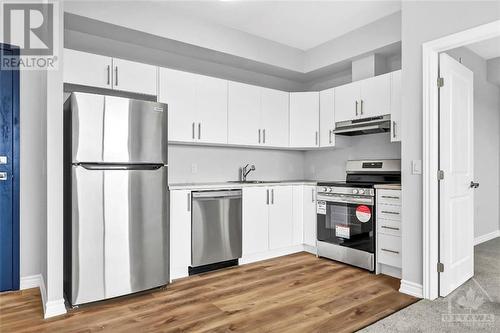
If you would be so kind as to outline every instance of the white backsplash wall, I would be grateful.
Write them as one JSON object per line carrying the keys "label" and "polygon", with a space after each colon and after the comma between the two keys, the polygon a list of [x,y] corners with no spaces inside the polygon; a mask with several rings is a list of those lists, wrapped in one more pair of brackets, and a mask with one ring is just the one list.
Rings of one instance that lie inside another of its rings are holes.
{"label": "white backsplash wall", "polygon": [[249,180],[291,180],[304,178],[304,153],[300,151],[291,151],[250,148],[196,146],[184,145],[169,145],[169,183],[211,182],[239,180],[239,168],[248,163],[256,165],[256,170],[251,172],[248,177]]}
{"label": "white backsplash wall", "polygon": [[389,133],[381,133],[368,135],[356,136],[345,138],[345,142],[341,147],[337,147],[333,149],[326,149],[306,152],[304,159],[305,171],[304,175],[306,179],[313,179],[321,181],[336,181],[345,180],[345,168],[347,160],[366,159],[400,159],[401,155],[401,143],[391,143]]}

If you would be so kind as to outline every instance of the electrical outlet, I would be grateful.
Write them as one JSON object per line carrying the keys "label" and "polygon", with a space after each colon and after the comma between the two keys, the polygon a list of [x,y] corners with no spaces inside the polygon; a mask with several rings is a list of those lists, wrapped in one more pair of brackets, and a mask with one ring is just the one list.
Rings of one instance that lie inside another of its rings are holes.
{"label": "electrical outlet", "polygon": [[192,174],[196,174],[198,171],[198,167],[196,163],[192,163],[191,166],[191,170]]}

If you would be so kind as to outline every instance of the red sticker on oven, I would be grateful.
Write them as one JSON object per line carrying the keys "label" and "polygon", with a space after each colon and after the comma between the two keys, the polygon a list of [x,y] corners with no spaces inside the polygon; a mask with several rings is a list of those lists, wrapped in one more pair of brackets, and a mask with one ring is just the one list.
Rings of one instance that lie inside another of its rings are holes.
{"label": "red sticker on oven", "polygon": [[368,222],[371,218],[372,215],[369,207],[365,205],[361,205],[356,208],[356,216],[359,221],[363,223],[364,223]]}

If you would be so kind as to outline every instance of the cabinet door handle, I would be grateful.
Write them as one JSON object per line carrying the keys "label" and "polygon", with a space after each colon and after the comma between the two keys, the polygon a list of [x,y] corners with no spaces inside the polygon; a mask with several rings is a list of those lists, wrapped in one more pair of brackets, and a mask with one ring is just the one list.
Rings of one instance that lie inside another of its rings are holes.
{"label": "cabinet door handle", "polygon": [[119,67],[115,66],[115,86],[118,86],[118,68]]}
{"label": "cabinet door handle", "polygon": [[400,215],[400,213],[398,212],[385,211],[381,211],[382,213],[396,215]]}
{"label": "cabinet door handle", "polygon": [[358,115],[358,102],[356,99],[355,104],[355,113],[357,117]]}
{"label": "cabinet door handle", "polygon": [[329,144],[332,144],[332,134],[333,130],[329,130]]}
{"label": "cabinet door handle", "polygon": [[269,205],[269,189],[267,189],[266,192],[266,196],[267,196],[266,200],[266,204]]}
{"label": "cabinet door handle", "polygon": [[107,85],[110,85],[110,78],[111,70],[110,65],[107,65]]}
{"label": "cabinet door handle", "polygon": [[263,129],[263,142],[265,145],[266,141],[266,129]]}
{"label": "cabinet door handle", "polygon": [[382,198],[391,199],[395,199],[399,200],[400,198],[401,197],[393,196],[383,196],[385,195],[381,196]]}
{"label": "cabinet door handle", "polygon": [[381,226],[381,228],[393,230],[399,231],[400,229],[395,227],[383,226]]}
{"label": "cabinet door handle", "polygon": [[271,189],[271,204],[274,205],[274,189]]}
{"label": "cabinet door handle", "polygon": [[201,137],[201,123],[198,123],[198,138],[200,141]]}
{"label": "cabinet door handle", "polygon": [[187,196],[187,211],[190,212],[191,210],[191,193],[188,193]]}
{"label": "cabinet door handle", "polygon": [[258,132],[258,142],[260,145],[261,141],[261,129],[259,129]]}
{"label": "cabinet door handle", "polygon": [[193,122],[192,125],[192,139],[195,139],[195,122]]}
{"label": "cabinet door handle", "polygon": [[363,108],[364,102],[365,101],[361,100],[360,105],[360,114],[363,115]]}
{"label": "cabinet door handle", "polygon": [[393,121],[393,138],[396,138],[396,123],[397,122]]}
{"label": "cabinet door handle", "polygon": [[313,188],[311,192],[312,194],[312,201],[314,204],[315,200],[315,189]]}
{"label": "cabinet door handle", "polygon": [[399,252],[397,251],[387,249],[383,248],[381,248],[381,250],[387,252],[395,254],[399,254]]}
{"label": "cabinet door handle", "polygon": [[317,147],[318,143],[318,131],[316,131],[315,134],[315,144]]}

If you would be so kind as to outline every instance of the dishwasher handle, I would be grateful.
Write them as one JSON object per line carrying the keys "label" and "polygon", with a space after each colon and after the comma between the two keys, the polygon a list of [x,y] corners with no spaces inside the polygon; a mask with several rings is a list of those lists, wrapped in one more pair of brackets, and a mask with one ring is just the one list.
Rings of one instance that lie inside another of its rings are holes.
{"label": "dishwasher handle", "polygon": [[242,196],[242,191],[240,190],[225,190],[221,191],[198,191],[192,192],[192,196],[193,200],[199,198],[211,199],[218,198],[237,198]]}

